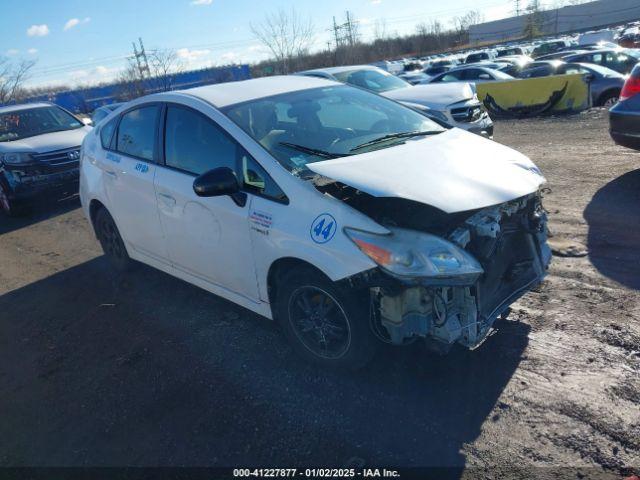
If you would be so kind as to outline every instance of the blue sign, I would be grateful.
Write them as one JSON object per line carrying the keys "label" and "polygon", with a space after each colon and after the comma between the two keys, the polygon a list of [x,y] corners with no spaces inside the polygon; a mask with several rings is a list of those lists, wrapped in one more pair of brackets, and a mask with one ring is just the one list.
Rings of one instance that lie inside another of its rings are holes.
{"label": "blue sign", "polygon": [[316,218],[311,225],[310,234],[313,241],[318,244],[323,244],[329,242],[335,234],[337,230],[337,223],[333,216],[327,213],[323,213]]}

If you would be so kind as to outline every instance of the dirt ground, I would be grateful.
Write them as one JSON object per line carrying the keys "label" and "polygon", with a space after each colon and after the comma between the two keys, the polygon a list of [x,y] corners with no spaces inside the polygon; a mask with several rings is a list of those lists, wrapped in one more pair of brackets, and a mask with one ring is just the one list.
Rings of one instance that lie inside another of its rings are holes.
{"label": "dirt ground", "polygon": [[549,182],[546,197],[554,246],[559,254],[588,252],[588,256],[556,256],[544,285],[516,303],[509,320],[497,321],[495,333],[476,351],[455,350],[446,357],[428,356],[420,344],[406,349],[385,348],[367,370],[353,374],[325,372],[298,361],[273,324],[235,305],[145,266],[123,278],[110,271],[75,199],[39,207],[33,217],[16,221],[0,217],[0,466],[111,466],[134,465],[223,466],[468,466],[467,478],[495,478],[511,472],[561,474],[561,467],[582,467],[593,475],[604,473],[618,479],[640,465],[640,153],[616,147],[608,137],[606,111],[595,110],[571,117],[497,123],[496,140],[526,153],[541,167]]}

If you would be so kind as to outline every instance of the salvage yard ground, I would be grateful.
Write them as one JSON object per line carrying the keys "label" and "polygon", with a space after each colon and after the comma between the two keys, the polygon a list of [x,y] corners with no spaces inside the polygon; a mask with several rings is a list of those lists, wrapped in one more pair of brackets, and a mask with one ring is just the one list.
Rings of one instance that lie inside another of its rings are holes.
{"label": "salvage yard ground", "polygon": [[546,283],[516,303],[508,320],[498,320],[495,333],[475,352],[456,350],[446,357],[427,356],[419,343],[407,349],[385,348],[365,371],[352,374],[326,373],[299,361],[270,322],[197,288],[146,267],[120,278],[109,269],[75,199],[62,202],[53,211],[40,208],[32,219],[0,221],[0,466],[30,465],[85,466],[106,465],[267,466],[380,466],[465,465],[479,467],[469,478],[488,477],[487,466],[506,473],[527,466],[593,466],[619,477],[629,465],[640,469],[640,153],[616,147],[608,137],[606,111],[593,110],[569,117],[496,123],[496,140],[528,154],[541,168],[549,181],[545,201],[556,255]]}

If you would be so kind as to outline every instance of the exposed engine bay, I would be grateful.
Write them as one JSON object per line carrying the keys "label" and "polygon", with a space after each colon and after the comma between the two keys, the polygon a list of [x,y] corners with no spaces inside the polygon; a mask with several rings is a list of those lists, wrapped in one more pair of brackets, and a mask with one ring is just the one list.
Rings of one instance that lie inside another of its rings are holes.
{"label": "exposed engine bay", "polygon": [[393,232],[394,228],[412,229],[440,236],[471,254],[482,265],[483,273],[472,285],[435,284],[418,279],[393,278],[381,269],[366,279],[353,279],[355,285],[364,283],[370,289],[372,300],[372,320],[374,328],[390,343],[401,345],[419,336],[439,345],[439,349],[447,349],[456,342],[468,348],[476,348],[485,339],[496,319],[507,311],[510,305],[527,291],[542,281],[551,259],[551,252],[547,244],[547,218],[538,192],[496,206],[470,211],[448,214],[430,206],[399,198],[386,198],[374,197],[337,182],[318,180],[314,182],[319,190],[332,195],[366,214]]}

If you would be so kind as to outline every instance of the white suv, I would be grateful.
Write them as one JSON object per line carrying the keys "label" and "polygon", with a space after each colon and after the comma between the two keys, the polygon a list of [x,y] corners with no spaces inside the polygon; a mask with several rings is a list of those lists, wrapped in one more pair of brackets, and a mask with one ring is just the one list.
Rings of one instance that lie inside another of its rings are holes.
{"label": "white suv", "polygon": [[494,321],[517,298],[543,279],[551,255],[546,243],[546,218],[537,192],[544,179],[530,159],[506,147],[458,129],[447,130],[409,108],[366,91],[327,80],[298,76],[287,76],[235,82],[139,98],[111,114],[85,140],[82,147],[80,194],[84,209],[105,252],[116,267],[125,271],[136,259],[235,302],[267,318],[277,318],[297,351],[308,359],[329,366],[358,367],[366,363],[380,341],[403,345],[419,336],[445,350],[456,342],[472,348],[484,340]]}

